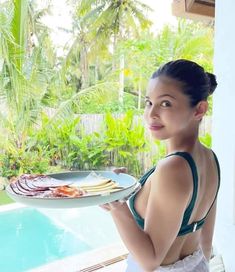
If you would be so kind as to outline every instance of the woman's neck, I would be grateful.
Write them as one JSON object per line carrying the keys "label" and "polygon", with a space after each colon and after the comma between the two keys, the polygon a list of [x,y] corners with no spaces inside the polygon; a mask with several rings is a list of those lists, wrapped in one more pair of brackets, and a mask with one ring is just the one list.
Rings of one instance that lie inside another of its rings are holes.
{"label": "woman's neck", "polygon": [[169,139],[166,142],[167,150],[167,154],[169,154],[178,151],[185,151],[191,153],[193,153],[195,149],[201,147],[201,143],[199,141],[198,137],[198,133],[194,132],[194,133],[189,134],[181,136],[182,137],[177,137]]}

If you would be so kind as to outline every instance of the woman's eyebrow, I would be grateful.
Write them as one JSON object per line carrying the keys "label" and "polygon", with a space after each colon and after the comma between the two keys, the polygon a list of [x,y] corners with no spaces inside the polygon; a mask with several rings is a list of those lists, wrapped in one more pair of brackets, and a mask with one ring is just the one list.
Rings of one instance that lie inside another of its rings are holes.
{"label": "woman's eyebrow", "polygon": [[[169,94],[163,94],[161,95],[160,95],[156,98],[161,98],[167,96],[173,99],[177,99],[175,97]],[[150,97],[149,96],[145,96],[146,99],[150,99]]]}

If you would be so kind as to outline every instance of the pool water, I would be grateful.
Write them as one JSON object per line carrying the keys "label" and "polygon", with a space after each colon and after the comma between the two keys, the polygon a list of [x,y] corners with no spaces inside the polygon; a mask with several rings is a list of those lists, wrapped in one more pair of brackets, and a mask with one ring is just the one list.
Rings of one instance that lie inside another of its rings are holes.
{"label": "pool water", "polygon": [[[82,212],[75,211],[71,212],[63,210],[57,212],[50,210],[45,213],[32,208],[21,208],[3,212],[0,212],[0,272],[22,272],[64,257],[81,253],[109,243],[116,242],[119,238],[116,234],[112,234],[113,225],[109,228],[107,224],[112,221],[107,221],[107,217],[103,218],[106,220],[102,224],[95,220],[94,215],[97,215],[97,211],[92,208],[87,209]],[[104,231],[105,227],[110,233],[111,237]],[[83,218],[82,224],[79,218]],[[99,222],[103,220],[100,218]],[[86,213],[86,219],[84,216]]]}

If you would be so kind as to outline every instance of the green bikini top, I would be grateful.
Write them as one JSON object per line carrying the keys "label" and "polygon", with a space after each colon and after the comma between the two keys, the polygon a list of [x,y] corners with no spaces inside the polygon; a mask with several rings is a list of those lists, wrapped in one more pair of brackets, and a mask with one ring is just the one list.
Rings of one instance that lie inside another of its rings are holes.
{"label": "green bikini top", "polygon": [[[212,151],[214,156],[218,171],[218,186],[215,198],[210,208],[205,216],[205,217],[198,221],[196,221],[190,224],[187,223],[189,222],[196,200],[198,191],[198,179],[197,168],[193,158],[192,157],[188,152],[177,152],[167,155],[166,157],[177,155],[183,157],[188,163],[191,169],[193,178],[193,192],[191,200],[189,204],[184,213],[184,214],[181,226],[179,232],[177,236],[181,236],[189,233],[194,232],[202,227],[204,223],[206,218],[210,211],[217,197],[218,192],[220,184],[220,168],[218,160],[214,152]],[[135,198],[137,194],[136,194],[130,198],[129,202],[129,206],[138,225],[143,229],[144,229],[144,219],[140,217],[140,216],[136,211],[134,207],[135,199]],[[139,181],[142,187],[144,185],[148,178],[154,171],[156,167],[152,167],[149,171],[145,173]]]}

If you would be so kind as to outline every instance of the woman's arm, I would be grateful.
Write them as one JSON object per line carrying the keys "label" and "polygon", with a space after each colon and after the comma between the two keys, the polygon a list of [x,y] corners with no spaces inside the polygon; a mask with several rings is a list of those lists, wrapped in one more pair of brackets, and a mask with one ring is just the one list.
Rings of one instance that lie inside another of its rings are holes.
{"label": "woman's arm", "polygon": [[145,229],[143,230],[138,227],[127,205],[114,203],[110,204],[110,208],[112,216],[123,241],[130,252],[138,263],[143,267],[144,271],[152,271],[160,266],[170,247],[176,238],[181,225],[184,212],[192,192],[193,185],[191,171],[184,159],[177,157],[172,157],[163,160],[151,177],[151,186],[145,217]]}
{"label": "woman's arm", "polygon": [[126,203],[125,203],[118,208],[111,210],[112,216],[121,237],[125,245],[129,251],[133,256],[138,263],[143,267],[144,271],[153,271],[152,267],[149,266],[155,258],[154,249],[152,241],[147,232],[143,231],[137,224],[134,219],[132,214],[129,209]]}

